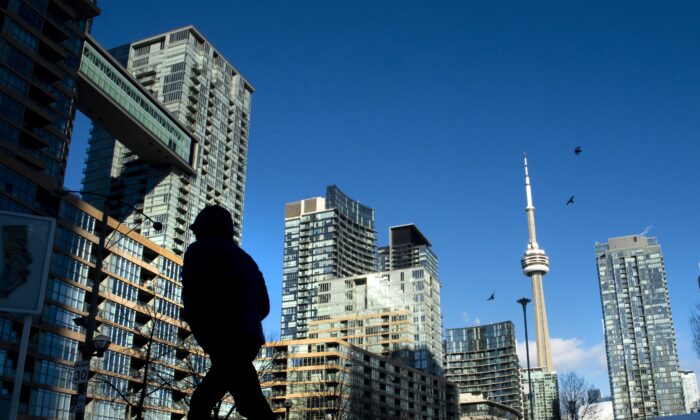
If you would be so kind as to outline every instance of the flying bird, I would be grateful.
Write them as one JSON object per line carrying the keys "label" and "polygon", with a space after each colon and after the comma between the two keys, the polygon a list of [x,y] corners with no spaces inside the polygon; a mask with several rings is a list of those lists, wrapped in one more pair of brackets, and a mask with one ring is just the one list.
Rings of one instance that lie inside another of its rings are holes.
{"label": "flying bird", "polygon": [[574,204],[574,197],[576,196],[572,195],[568,200],[566,204],[567,206],[571,204]]}
{"label": "flying bird", "polygon": [[495,292],[493,292],[491,296],[487,299],[487,301],[491,301],[495,299]]}
{"label": "flying bird", "polygon": [[579,146],[577,146],[574,151],[574,152],[578,157],[582,152],[582,148]]}

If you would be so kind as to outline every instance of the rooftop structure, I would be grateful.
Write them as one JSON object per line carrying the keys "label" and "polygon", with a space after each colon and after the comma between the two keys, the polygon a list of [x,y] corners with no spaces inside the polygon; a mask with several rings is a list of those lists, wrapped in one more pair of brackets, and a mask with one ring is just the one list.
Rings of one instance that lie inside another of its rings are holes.
{"label": "rooftop structure", "polygon": [[384,271],[412,267],[417,267],[421,266],[430,271],[433,276],[438,277],[438,260],[431,248],[432,245],[415,224],[405,224],[407,225],[391,226],[389,235],[390,241],[388,246],[378,248],[378,271]]}

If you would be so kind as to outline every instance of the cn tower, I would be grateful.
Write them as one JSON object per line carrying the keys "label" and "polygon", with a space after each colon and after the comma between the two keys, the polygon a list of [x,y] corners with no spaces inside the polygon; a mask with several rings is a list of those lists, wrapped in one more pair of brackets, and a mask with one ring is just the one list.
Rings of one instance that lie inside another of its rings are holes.
{"label": "cn tower", "polygon": [[528,173],[527,155],[524,156],[526,197],[527,203],[526,210],[529,234],[529,240],[527,248],[521,260],[521,264],[525,275],[531,278],[532,283],[536,336],[537,359],[539,367],[543,367],[545,372],[552,372],[554,369],[551,352],[550,340],[542,282],[542,277],[549,272],[549,259],[545,254],[544,250],[539,248],[536,237],[534,210],[530,181]]}

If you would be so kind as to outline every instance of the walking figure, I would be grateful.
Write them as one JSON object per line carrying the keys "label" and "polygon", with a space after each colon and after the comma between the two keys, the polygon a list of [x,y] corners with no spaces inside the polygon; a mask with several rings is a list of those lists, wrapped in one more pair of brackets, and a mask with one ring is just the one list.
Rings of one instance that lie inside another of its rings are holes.
{"label": "walking figure", "polygon": [[261,322],[269,313],[269,299],[263,276],[254,260],[233,241],[234,229],[230,213],[220,205],[205,206],[190,227],[198,239],[189,246],[185,254],[183,268],[183,318],[190,326],[193,334],[199,344],[210,357],[211,367],[192,395],[188,419],[193,420],[209,419],[214,407],[224,396],[227,391],[233,396],[238,412],[249,419],[258,420],[275,419],[271,409],[262,392],[253,362],[261,347],[265,343]]}

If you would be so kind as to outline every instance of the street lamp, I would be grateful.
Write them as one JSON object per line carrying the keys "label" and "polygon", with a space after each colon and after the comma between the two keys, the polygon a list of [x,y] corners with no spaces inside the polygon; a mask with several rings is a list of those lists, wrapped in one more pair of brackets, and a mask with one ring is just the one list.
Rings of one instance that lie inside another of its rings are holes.
{"label": "street lamp", "polygon": [[285,420],[289,420],[289,412],[293,405],[293,402],[290,400],[285,400],[284,404],[285,412]]}
{"label": "street lamp", "polygon": [[529,342],[527,326],[526,305],[532,301],[524,297],[516,301],[521,304],[523,309],[524,324],[525,330],[525,335],[526,357],[527,363],[528,385],[529,390],[528,394],[528,398],[530,403],[530,413],[531,420],[535,417],[534,409],[533,392],[531,378],[530,364],[529,351]]}
{"label": "street lamp", "polygon": [[104,353],[108,348],[111,343],[110,338],[102,334],[99,334],[93,338],[93,345],[96,357],[102,357]]}
{"label": "street lamp", "polygon": [[[99,241],[95,259],[95,274],[93,280],[89,304],[88,316],[75,319],[76,324],[86,327],[84,344],[81,348],[81,360],[89,368],[92,356],[102,357],[110,343],[109,338],[101,334],[95,336],[97,326],[96,319],[98,310],[97,301],[105,251],[109,248],[105,246],[105,241],[111,201],[117,201],[122,204],[141,214],[153,224],[153,228],[157,231],[162,230],[162,223],[155,221],[141,211],[130,205],[122,202],[104,194],[86,191],[65,190],[61,189],[53,192],[58,198],[69,193],[77,193],[97,196],[105,199],[99,235]],[[87,382],[78,385],[75,419],[80,420],[84,419],[87,396]],[[127,234],[131,232],[133,228]]]}

